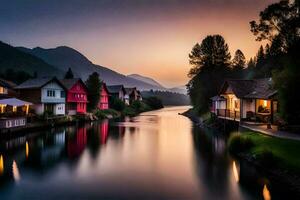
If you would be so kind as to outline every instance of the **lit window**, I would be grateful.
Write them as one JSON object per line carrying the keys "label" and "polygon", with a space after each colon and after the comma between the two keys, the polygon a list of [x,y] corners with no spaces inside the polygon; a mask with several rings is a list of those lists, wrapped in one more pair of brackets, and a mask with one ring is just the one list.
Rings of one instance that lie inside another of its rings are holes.
{"label": "lit window", "polygon": [[267,100],[264,100],[263,102],[263,106],[266,107],[267,107]]}

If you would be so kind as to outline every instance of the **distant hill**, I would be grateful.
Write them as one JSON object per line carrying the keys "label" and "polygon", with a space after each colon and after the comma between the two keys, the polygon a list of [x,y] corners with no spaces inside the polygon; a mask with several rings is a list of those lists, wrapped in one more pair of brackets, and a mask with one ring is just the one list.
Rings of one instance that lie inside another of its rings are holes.
{"label": "distant hill", "polygon": [[147,83],[152,84],[150,85],[154,85],[163,89],[167,89],[166,88],[156,81],[154,79],[147,77],[137,74],[130,74],[132,75],[127,75],[127,77],[133,78],[144,82]]}
{"label": "distant hill", "polygon": [[187,90],[186,86],[180,86],[178,87],[170,88],[169,91],[172,92],[184,94],[187,94]]}
{"label": "distant hill", "polygon": [[37,57],[19,50],[19,49],[16,48],[0,41],[0,72],[4,72],[8,69],[12,69],[15,71],[24,71],[32,75],[36,72],[38,76],[52,76],[63,73],[62,72],[62,71],[50,65],[41,59]]}
{"label": "distant hill", "polygon": [[38,47],[31,49],[22,47],[18,47],[18,49],[24,52],[29,53],[42,59],[46,62],[56,67],[61,70],[66,72],[68,69],[70,67],[75,75],[85,80],[87,79],[89,75],[95,71],[99,73],[101,79],[105,81],[109,85],[119,84],[123,84],[127,87],[136,87],[141,90],[160,89],[160,87],[123,75],[105,67],[99,65],[95,65],[79,52],[69,47],[63,46],[58,47],[50,49],[46,49]]}
{"label": "distant hill", "polygon": [[142,93],[142,97],[145,98],[153,96],[157,97],[162,100],[163,105],[168,106],[168,105],[173,106],[186,105],[190,105],[190,100],[188,96],[183,94],[176,93],[165,91],[143,91]]}

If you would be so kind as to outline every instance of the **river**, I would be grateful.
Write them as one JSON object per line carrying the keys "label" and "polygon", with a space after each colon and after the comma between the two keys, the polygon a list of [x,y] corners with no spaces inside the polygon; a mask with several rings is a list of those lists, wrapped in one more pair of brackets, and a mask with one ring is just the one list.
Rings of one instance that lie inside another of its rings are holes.
{"label": "river", "polygon": [[272,195],[268,181],[261,177],[256,178],[252,169],[230,158],[226,149],[227,136],[207,130],[201,130],[193,126],[192,122],[187,118],[178,114],[188,109],[188,107],[170,107],[159,110],[145,113],[133,118],[127,118],[121,121],[104,121],[75,126],[56,128],[37,133],[30,133],[17,138],[1,141],[0,146],[0,199],[121,199],[255,199],[270,199]]}

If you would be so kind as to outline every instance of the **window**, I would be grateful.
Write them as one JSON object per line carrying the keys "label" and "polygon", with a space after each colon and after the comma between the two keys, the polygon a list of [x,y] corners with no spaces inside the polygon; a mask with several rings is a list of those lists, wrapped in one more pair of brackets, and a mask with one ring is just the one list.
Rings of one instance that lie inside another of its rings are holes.
{"label": "window", "polygon": [[55,97],[55,90],[47,90],[47,97]]}
{"label": "window", "polygon": [[63,91],[61,91],[61,95],[60,93],[61,98],[65,98],[65,92]]}

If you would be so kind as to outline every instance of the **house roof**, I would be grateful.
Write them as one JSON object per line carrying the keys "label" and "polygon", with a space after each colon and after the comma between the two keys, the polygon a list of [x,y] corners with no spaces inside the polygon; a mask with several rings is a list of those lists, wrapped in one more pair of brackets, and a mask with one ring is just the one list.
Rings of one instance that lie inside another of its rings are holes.
{"label": "house roof", "polygon": [[226,98],[222,96],[215,96],[209,99],[213,100],[211,101],[226,101]]}
{"label": "house roof", "polygon": [[122,91],[126,92],[123,85],[110,85],[112,86],[107,86],[107,88],[110,94],[111,93],[119,93],[120,90],[124,90]]}
{"label": "house roof", "polygon": [[72,79],[63,79],[59,80],[64,86],[67,90],[71,89],[79,80],[83,85],[85,87],[86,87],[83,81],[79,78],[74,78]]}
{"label": "house roof", "polygon": [[135,87],[133,88],[125,88],[125,90],[127,94],[131,94],[133,91],[137,91]]}
{"label": "house roof", "polygon": [[102,89],[106,90],[107,93],[110,93],[108,90],[106,83],[102,82]]}
{"label": "house roof", "polygon": [[58,79],[54,77],[55,78],[42,78],[30,79],[24,82],[16,87],[14,88],[17,89],[33,89],[40,88],[52,81],[54,81],[58,83],[58,84],[64,88],[65,88],[59,80],[58,82]]}
{"label": "house roof", "polygon": [[0,104],[2,104],[12,106],[18,106],[16,107],[21,106],[28,105],[32,105],[32,103],[20,100],[21,99],[13,98],[8,98],[6,99],[2,99],[0,100]]}
{"label": "house roof", "polygon": [[220,92],[220,94],[224,94],[226,91],[228,87],[230,87],[233,93],[239,98],[253,98],[264,99],[268,99],[277,93],[277,91],[276,90],[272,88],[272,79],[270,78],[266,78],[262,79],[244,80],[226,80]]}
{"label": "house roof", "polygon": [[4,80],[5,79],[0,79],[0,86],[11,89],[15,87],[16,85],[16,84],[10,81]]}

